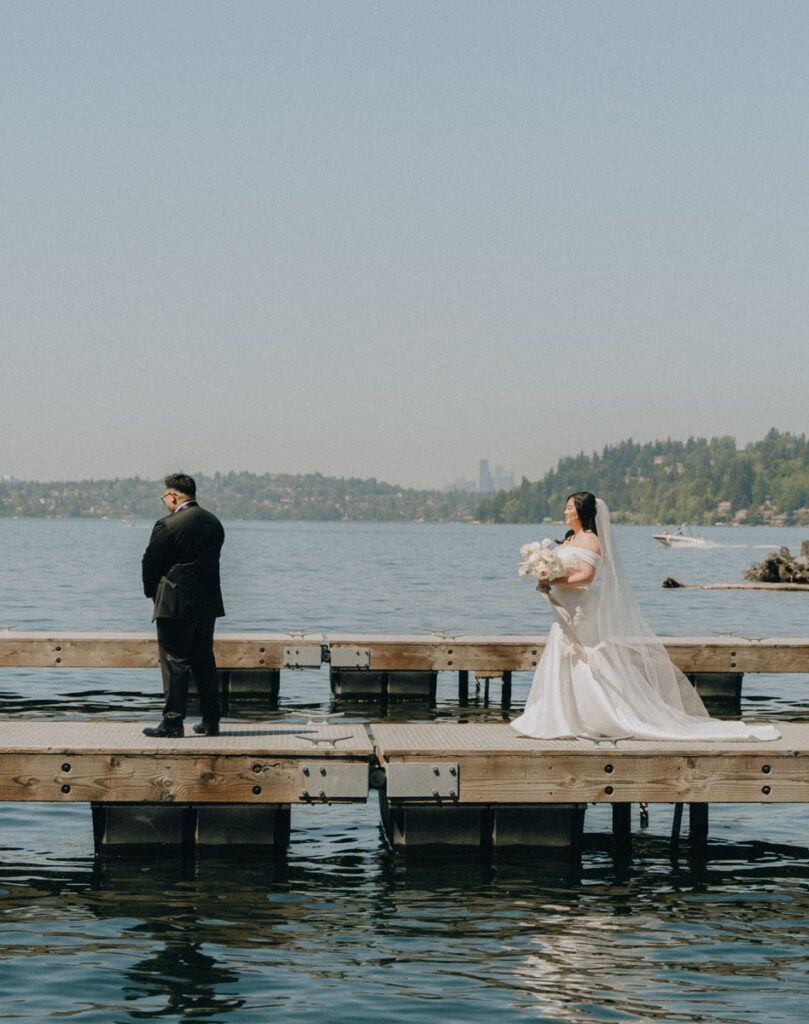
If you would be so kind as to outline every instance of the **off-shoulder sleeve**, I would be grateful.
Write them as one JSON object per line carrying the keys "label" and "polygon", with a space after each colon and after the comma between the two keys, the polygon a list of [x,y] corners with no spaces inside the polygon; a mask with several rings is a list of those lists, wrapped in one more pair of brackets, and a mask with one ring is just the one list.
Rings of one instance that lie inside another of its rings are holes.
{"label": "off-shoulder sleeve", "polygon": [[587,549],[572,545],[568,547],[575,552],[578,559],[587,563],[597,569],[601,566],[602,558],[603,557]]}

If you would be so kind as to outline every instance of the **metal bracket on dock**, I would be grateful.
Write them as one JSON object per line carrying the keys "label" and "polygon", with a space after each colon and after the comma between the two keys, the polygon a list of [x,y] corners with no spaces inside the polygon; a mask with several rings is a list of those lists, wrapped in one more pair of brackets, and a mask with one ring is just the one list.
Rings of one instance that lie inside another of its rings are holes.
{"label": "metal bracket on dock", "polygon": [[457,800],[459,791],[459,763],[435,763],[411,762],[405,763],[386,764],[385,769],[387,780],[387,797],[393,799],[401,798],[426,799],[444,799]]}
{"label": "metal bracket on dock", "polygon": [[284,668],[290,669],[303,668],[320,668],[322,661],[320,644],[297,645],[295,646],[285,646],[283,650],[284,662]]}
{"label": "metal bracket on dock", "polygon": [[302,800],[312,802],[328,802],[334,800],[366,800],[369,788],[369,767],[367,762],[353,762],[339,763],[332,761],[300,763],[299,788],[299,796]]}
{"label": "metal bracket on dock", "polygon": [[330,663],[333,668],[351,668],[366,669],[370,667],[370,648],[342,647],[330,647]]}

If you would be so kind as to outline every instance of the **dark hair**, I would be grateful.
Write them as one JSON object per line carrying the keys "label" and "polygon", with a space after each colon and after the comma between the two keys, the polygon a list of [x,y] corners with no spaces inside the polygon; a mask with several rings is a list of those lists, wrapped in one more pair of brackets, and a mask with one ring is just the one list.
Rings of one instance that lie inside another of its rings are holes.
{"label": "dark hair", "polygon": [[[590,492],[577,492],[568,496],[565,502],[573,500],[583,530],[592,532],[597,535],[596,518],[597,512],[595,495]],[[574,531],[571,529],[565,535],[565,539],[573,535]]]}
{"label": "dark hair", "polygon": [[194,479],[189,475],[182,473],[175,473],[167,476],[164,481],[166,488],[176,491],[191,498],[196,497],[196,485]]}

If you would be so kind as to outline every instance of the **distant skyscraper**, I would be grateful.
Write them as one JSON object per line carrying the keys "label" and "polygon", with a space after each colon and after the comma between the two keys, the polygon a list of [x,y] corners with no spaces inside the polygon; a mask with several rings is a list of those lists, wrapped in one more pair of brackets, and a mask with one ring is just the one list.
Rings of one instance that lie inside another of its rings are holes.
{"label": "distant skyscraper", "polygon": [[489,464],[487,459],[481,459],[479,463],[478,492],[481,494],[490,494],[495,492],[495,484],[489,469]]}

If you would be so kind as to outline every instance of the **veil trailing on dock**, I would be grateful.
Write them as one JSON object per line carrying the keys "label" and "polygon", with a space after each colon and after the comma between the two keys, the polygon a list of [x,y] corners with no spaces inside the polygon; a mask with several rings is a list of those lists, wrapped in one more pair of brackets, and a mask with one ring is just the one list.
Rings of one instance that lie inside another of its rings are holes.
{"label": "veil trailing on dock", "polygon": [[708,717],[704,704],[687,678],[672,663],[664,645],[648,624],[638,604],[615,546],[609,510],[605,502],[596,498],[596,528],[601,542],[603,562],[599,574],[600,597],[598,615],[599,646],[609,644],[612,662],[625,678],[631,679],[638,670],[667,705],[681,708],[690,715]]}

